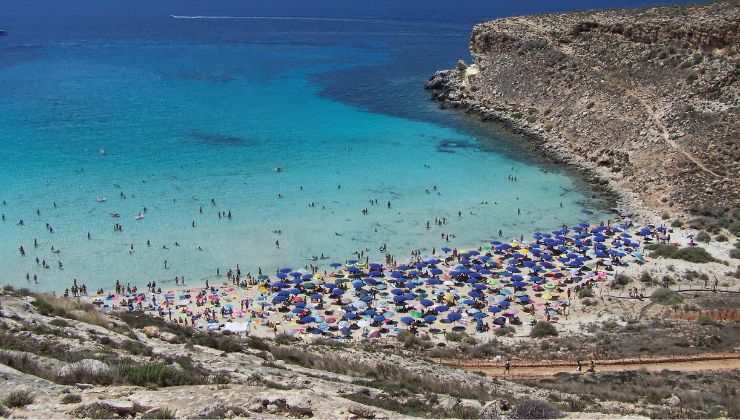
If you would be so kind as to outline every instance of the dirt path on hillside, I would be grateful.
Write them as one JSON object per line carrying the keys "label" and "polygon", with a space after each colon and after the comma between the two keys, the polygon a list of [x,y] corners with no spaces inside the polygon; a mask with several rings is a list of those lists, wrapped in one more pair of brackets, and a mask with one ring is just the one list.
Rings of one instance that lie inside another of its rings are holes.
{"label": "dirt path on hillside", "polygon": [[710,169],[692,155],[684,150],[676,142],[672,140],[668,131],[662,121],[662,116],[655,112],[645,99],[640,96],[633,89],[625,89],[625,94],[638,102],[645,111],[647,116],[652,120],[654,125],[661,132],[661,136],[665,143],[699,167],[703,171],[717,178],[725,178]]}
{"label": "dirt path on hillside", "polygon": [[[651,372],[669,370],[686,372],[735,370],[740,369],[740,353],[728,353],[726,354],[709,354],[693,356],[637,359],[604,360],[596,361],[596,372],[614,372],[644,370]],[[440,363],[461,368],[470,371],[482,372],[492,377],[501,378],[531,378],[553,376],[559,373],[576,373],[577,363],[569,361],[532,362],[524,361],[513,361],[510,374],[504,374],[504,364],[481,361],[468,361],[462,364],[458,361],[440,361]],[[583,370],[588,368],[590,360],[582,360]]]}

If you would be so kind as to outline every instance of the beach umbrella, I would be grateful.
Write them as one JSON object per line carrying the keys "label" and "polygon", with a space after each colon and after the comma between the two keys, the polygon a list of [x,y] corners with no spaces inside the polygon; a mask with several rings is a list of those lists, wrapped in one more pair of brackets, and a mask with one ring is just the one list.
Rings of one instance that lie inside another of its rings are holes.
{"label": "beach umbrella", "polygon": [[433,305],[434,303],[434,302],[428,299],[422,299],[420,302],[423,306],[428,307]]}
{"label": "beach umbrella", "polygon": [[306,324],[310,323],[315,322],[315,318],[312,316],[308,316],[301,318],[298,322],[301,324]]}
{"label": "beach umbrella", "polygon": [[502,311],[502,308],[498,306],[494,305],[489,307],[489,312],[494,313],[494,314]]}
{"label": "beach umbrella", "polygon": [[422,317],[422,313],[419,311],[414,310],[409,312],[409,315],[414,318],[420,318]]}
{"label": "beach umbrella", "polygon": [[401,317],[400,320],[402,322],[405,324],[410,325],[414,323],[415,321],[412,317],[406,316],[405,317]]}
{"label": "beach umbrella", "polygon": [[445,312],[449,310],[449,307],[446,305],[438,305],[433,309],[437,312],[440,313]]}
{"label": "beach umbrella", "polygon": [[288,273],[294,270],[291,269],[293,268],[281,268],[279,271],[279,273]]}
{"label": "beach umbrella", "polygon": [[441,250],[446,253],[450,253],[448,252],[452,251],[452,249],[448,247],[442,247]]}
{"label": "beach umbrella", "polygon": [[450,322],[454,322],[460,320],[462,316],[461,315],[459,312],[450,312],[447,314],[447,318]]}
{"label": "beach umbrella", "polygon": [[437,319],[437,317],[433,315],[428,315],[423,318],[426,323],[430,324],[436,321]]}
{"label": "beach umbrella", "polygon": [[363,287],[366,284],[361,280],[354,280],[352,283],[352,284],[355,289],[359,289]]}

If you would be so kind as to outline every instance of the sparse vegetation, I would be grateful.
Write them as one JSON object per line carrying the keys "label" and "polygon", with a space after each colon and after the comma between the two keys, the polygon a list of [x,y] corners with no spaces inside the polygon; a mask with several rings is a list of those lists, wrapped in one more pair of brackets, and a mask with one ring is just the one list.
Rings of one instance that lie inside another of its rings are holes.
{"label": "sparse vegetation", "polygon": [[515,407],[511,414],[511,419],[553,419],[562,417],[562,413],[555,407],[546,401],[529,399],[526,399],[519,402]]}
{"label": "sparse vegetation", "polygon": [[646,271],[643,271],[641,274],[639,279],[641,283],[646,284],[652,284],[653,280],[653,279],[650,273]]}
{"label": "sparse vegetation", "polygon": [[544,321],[538,321],[534,326],[530,332],[530,336],[536,338],[542,338],[550,336],[557,336],[558,334],[557,330],[554,325],[548,322]]}
{"label": "sparse vegetation", "polygon": [[64,394],[61,400],[62,405],[63,404],[72,404],[79,403],[83,400],[79,394]]}
{"label": "sparse vegetation", "polygon": [[9,408],[14,408],[23,407],[32,404],[34,401],[34,397],[29,390],[14,390],[3,399],[3,405]]}
{"label": "sparse vegetation", "polygon": [[694,263],[707,263],[717,261],[704,248],[698,247],[689,247],[679,248],[672,245],[657,244],[647,245],[646,248],[651,251],[651,256],[672,259],[678,259],[688,261]]}
{"label": "sparse vegetation", "polygon": [[666,306],[670,306],[677,305],[683,302],[682,297],[678,293],[666,288],[657,288],[652,294],[650,298],[655,303]]}
{"label": "sparse vegetation", "polygon": [[494,334],[499,337],[508,335],[513,334],[515,333],[515,329],[513,327],[509,326],[504,326],[494,330]]}
{"label": "sparse vegetation", "polygon": [[696,241],[700,242],[707,243],[711,241],[711,236],[705,231],[701,231],[695,236]]}
{"label": "sparse vegetation", "polygon": [[620,273],[615,276],[613,283],[613,287],[618,288],[622,288],[631,283],[632,279],[628,276]]}
{"label": "sparse vegetation", "polygon": [[176,410],[171,409],[166,407],[162,407],[152,411],[146,413],[141,416],[142,419],[163,420],[173,419],[176,418]]}

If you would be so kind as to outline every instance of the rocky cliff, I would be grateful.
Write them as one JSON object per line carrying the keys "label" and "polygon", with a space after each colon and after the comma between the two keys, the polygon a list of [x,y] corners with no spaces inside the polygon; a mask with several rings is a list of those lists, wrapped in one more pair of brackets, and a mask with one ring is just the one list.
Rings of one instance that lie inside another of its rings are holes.
{"label": "rocky cliff", "polygon": [[506,18],[476,25],[471,36],[470,49],[474,62],[469,65],[459,61],[456,69],[436,73],[426,85],[442,104],[502,122],[539,140],[550,155],[589,169],[632,200],[632,204],[675,214],[684,214],[688,210],[722,213],[740,207],[740,18],[740,1],[722,1],[703,6],[601,11]]}

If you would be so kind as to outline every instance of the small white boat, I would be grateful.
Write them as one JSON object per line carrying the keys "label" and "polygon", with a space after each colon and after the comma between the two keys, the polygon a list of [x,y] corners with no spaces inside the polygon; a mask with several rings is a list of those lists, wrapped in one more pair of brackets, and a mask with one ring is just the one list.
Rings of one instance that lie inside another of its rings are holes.
{"label": "small white boat", "polygon": [[137,220],[141,220],[145,217],[143,213],[139,213],[136,217],[135,219]]}
{"label": "small white boat", "polygon": [[97,197],[96,200],[98,203],[102,203],[107,201],[107,198],[103,197]]}

